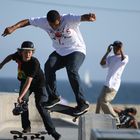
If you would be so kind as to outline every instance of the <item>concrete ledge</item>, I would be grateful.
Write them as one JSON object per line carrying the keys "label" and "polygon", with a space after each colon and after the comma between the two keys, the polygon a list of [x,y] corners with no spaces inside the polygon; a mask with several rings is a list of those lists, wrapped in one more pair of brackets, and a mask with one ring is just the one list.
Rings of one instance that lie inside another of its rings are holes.
{"label": "concrete ledge", "polygon": [[90,140],[140,140],[140,130],[130,129],[110,129],[104,130],[106,129],[92,129],[91,131],[91,135]]}
{"label": "concrete ledge", "polygon": [[[18,121],[20,120],[20,116],[14,116],[12,113],[12,111],[14,107],[14,102],[16,102],[17,101],[18,93],[6,93],[2,92],[4,93],[0,93],[0,124],[4,122],[11,121]],[[34,95],[31,95],[30,98],[29,102],[29,106],[30,120],[33,121],[40,121],[41,119],[41,118],[35,106],[35,104]]]}
{"label": "concrete ledge", "polygon": [[88,113],[84,114],[84,115],[80,117],[79,122],[79,127],[78,132],[79,130],[78,136],[78,140],[89,140],[90,138],[91,133],[91,129],[96,128],[112,129],[116,129],[115,121],[114,120],[110,115],[104,114],[103,114]]}

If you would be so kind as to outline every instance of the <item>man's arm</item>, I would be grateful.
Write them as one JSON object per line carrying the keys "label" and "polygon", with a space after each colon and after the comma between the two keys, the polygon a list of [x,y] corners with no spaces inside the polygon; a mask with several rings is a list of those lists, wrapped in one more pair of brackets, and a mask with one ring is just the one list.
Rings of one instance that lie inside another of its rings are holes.
{"label": "man's arm", "polygon": [[16,29],[24,27],[30,25],[30,23],[28,19],[23,19],[25,20],[22,20],[15,24],[9,27],[6,27],[2,35],[4,38],[7,34],[8,35],[15,31]]}
{"label": "man's arm", "polygon": [[113,110],[117,113],[119,114],[122,110],[123,112],[123,110],[116,107],[114,107]]}
{"label": "man's arm", "polygon": [[0,63],[0,68],[1,70],[3,66],[7,63],[12,60],[12,55],[13,54],[9,55]]}
{"label": "man's arm", "polygon": [[90,14],[85,14],[81,16],[81,21],[91,21],[92,22],[96,20],[96,15],[93,13],[88,13]]}
{"label": "man's arm", "polygon": [[100,65],[105,65],[106,63],[106,59],[109,53],[110,53],[112,49],[112,45],[111,43],[108,47],[108,48],[105,54],[102,58],[100,62]]}
{"label": "man's arm", "polygon": [[132,124],[135,129],[139,129],[138,123],[136,119],[134,119],[132,123]]}

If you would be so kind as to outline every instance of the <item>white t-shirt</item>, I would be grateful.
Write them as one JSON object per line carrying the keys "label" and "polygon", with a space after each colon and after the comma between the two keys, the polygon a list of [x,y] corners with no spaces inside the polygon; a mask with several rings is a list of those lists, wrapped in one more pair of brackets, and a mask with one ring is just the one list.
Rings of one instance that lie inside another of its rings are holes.
{"label": "white t-shirt", "polygon": [[76,51],[82,52],[82,53],[86,54],[86,47],[84,42],[80,31],[79,28],[81,17],[82,16],[77,16],[69,14],[67,15],[62,15],[61,18],[61,23],[59,28],[55,30],[51,28],[51,27],[48,22],[46,17],[41,17],[33,18],[29,19],[29,21],[31,25],[39,27],[46,31],[49,35],[52,40],[53,46],[57,53],[61,55],[62,56],[64,56]]}
{"label": "white t-shirt", "polygon": [[128,62],[128,57],[129,56],[125,55],[125,58],[122,62],[121,59],[121,55],[111,55],[113,56],[109,56],[106,60],[106,64],[101,67],[108,68],[108,72],[105,83],[105,86],[109,86],[107,87],[115,89],[115,91],[118,91],[120,86],[121,80],[121,76],[125,67]]}

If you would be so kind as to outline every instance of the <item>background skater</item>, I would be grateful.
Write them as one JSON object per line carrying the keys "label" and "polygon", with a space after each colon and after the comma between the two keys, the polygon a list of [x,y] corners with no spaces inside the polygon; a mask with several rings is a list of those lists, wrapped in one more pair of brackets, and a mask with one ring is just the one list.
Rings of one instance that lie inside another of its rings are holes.
{"label": "background skater", "polygon": [[[112,104],[111,106],[111,101],[113,101],[119,89],[121,82],[121,78],[123,71],[125,67],[128,62],[128,56],[126,55],[124,55],[122,47],[123,47],[123,43],[119,41],[115,41],[113,44],[109,45],[107,51],[101,60],[101,62],[100,63],[103,68],[108,68],[108,72],[105,83],[104,84],[103,88],[99,97],[98,97],[96,109],[96,113],[100,113],[101,109],[106,114],[110,114],[115,118],[117,126],[120,123],[118,115],[117,115],[113,109]],[[112,49],[113,47],[113,51],[114,55],[108,56],[110,53]]]}
{"label": "background skater", "polygon": [[123,109],[122,109],[115,107],[114,106],[114,111],[118,114],[120,121],[120,128],[130,128],[139,129],[138,123],[135,117],[137,113],[137,111],[135,107],[131,107]]}

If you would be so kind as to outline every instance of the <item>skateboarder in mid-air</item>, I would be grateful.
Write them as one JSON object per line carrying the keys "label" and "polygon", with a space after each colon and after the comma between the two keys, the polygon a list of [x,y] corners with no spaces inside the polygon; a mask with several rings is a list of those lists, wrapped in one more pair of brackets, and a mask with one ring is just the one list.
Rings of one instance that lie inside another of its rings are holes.
{"label": "skateboarder in mid-air", "polygon": [[[41,116],[44,123],[46,129],[49,135],[53,135],[52,136],[55,140],[59,140],[61,136],[60,134],[56,132],[54,125],[49,114],[47,110],[42,107],[40,103],[47,100],[46,90],[45,85],[45,81],[43,72],[40,67],[40,63],[39,63],[38,59],[32,56],[35,50],[34,48],[34,44],[32,42],[28,41],[24,41],[21,46],[21,48],[18,48],[18,51],[14,53],[7,56],[0,64],[0,69],[7,63],[12,60],[16,61],[18,64],[18,79],[20,82],[20,90],[18,99],[18,103],[27,102],[31,93],[34,92],[35,96],[35,100],[36,106]],[[24,134],[31,131],[31,127],[29,117],[29,113],[27,108],[27,111],[24,111],[21,115],[21,121]]]}
{"label": "skateboarder in mid-air", "polygon": [[47,61],[46,60],[44,71],[45,69],[46,84],[46,88],[49,95],[48,101],[43,105],[47,108],[50,108],[60,102],[60,98],[57,94],[56,83],[56,71],[57,71],[63,68],[66,68],[67,73],[69,80],[70,83],[76,98],[77,106],[74,113],[75,115],[79,115],[88,110],[89,106],[85,99],[81,83],[80,77],[78,72],[80,67],[84,61],[86,54],[86,46],[83,39],[79,29],[80,22],[88,21],[89,22],[93,22],[97,19],[94,13],[85,14],[81,15],[65,14],[59,14],[59,12],[55,10],[50,10],[47,14],[47,16],[34,18],[27,19],[20,21],[14,25],[6,28],[3,33],[2,35],[5,36],[12,33],[13,32],[17,29],[31,25],[38,27],[46,31],[49,35],[53,43],[53,48],[54,46],[55,51],[51,53]]}

